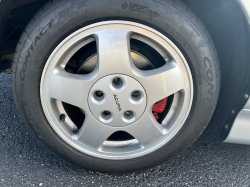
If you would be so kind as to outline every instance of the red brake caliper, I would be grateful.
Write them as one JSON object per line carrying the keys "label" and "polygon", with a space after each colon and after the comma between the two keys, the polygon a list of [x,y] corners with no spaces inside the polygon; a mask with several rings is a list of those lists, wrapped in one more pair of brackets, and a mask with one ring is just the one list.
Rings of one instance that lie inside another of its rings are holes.
{"label": "red brake caliper", "polygon": [[163,99],[158,102],[159,103],[154,104],[153,108],[152,109],[153,114],[156,120],[160,119],[159,118],[158,113],[162,113],[165,109],[167,104],[167,101],[168,97],[167,97]]}

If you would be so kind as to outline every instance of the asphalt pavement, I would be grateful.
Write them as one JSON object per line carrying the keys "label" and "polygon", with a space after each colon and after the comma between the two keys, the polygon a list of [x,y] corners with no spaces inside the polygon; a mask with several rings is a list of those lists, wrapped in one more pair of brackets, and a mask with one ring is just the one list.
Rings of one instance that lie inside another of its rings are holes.
{"label": "asphalt pavement", "polygon": [[7,74],[0,74],[0,187],[19,186],[78,186],[146,186],[228,186],[250,186],[250,146],[231,144],[227,144],[220,142],[217,134],[212,131],[210,125],[197,141],[192,146],[177,157],[167,163],[142,172],[126,174],[110,174],[94,172],[83,169],[80,169],[61,160],[49,153],[37,143],[27,131],[17,111],[13,100],[11,86],[11,76]]}

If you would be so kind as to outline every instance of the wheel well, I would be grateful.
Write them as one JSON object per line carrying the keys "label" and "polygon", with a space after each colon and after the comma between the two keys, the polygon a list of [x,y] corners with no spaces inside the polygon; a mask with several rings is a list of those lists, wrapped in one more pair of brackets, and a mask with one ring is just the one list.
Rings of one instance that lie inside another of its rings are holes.
{"label": "wheel well", "polygon": [[[246,96],[249,95],[250,87],[249,75],[250,71],[250,34],[249,25],[243,12],[240,6],[236,0],[183,0],[198,16],[205,25],[208,31],[209,31],[217,49],[219,57],[221,69],[221,90],[217,107],[211,122],[213,128],[216,132],[221,133],[221,138],[226,139],[236,115],[242,108],[248,99]],[[17,43],[25,27],[39,9],[50,0],[14,0],[14,4],[9,18],[4,37],[4,46],[2,56],[13,54]]]}
{"label": "wheel well", "polygon": [[49,0],[14,0],[12,6],[11,12],[10,13],[8,22],[5,30],[4,39],[4,46],[2,52],[2,56],[13,54],[15,50],[15,48],[20,37],[26,26],[32,18]]}
{"label": "wheel well", "polygon": [[194,11],[206,26],[211,35],[216,47],[219,56],[221,71],[221,89],[218,103],[213,117],[211,121],[213,129],[220,134],[220,138],[223,140],[227,137],[233,123],[238,113],[243,107],[247,101],[250,89],[249,72],[250,74],[250,35],[249,24],[244,13],[239,4],[236,0],[209,0],[211,1],[203,0],[184,0],[185,3]]}

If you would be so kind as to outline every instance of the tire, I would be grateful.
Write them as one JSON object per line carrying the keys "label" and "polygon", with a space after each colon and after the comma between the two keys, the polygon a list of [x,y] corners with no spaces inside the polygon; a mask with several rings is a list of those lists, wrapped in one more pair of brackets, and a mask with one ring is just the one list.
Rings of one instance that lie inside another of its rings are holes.
{"label": "tire", "polygon": [[[191,145],[201,134],[211,119],[217,103],[220,85],[220,71],[219,62],[215,46],[208,32],[202,23],[190,9],[182,2],[178,0],[139,0],[135,3],[131,0],[124,1],[118,0],[94,0],[90,1],[86,0],[54,0],[45,5],[34,17],[27,26],[20,39],[17,46],[12,69],[12,86],[14,98],[17,108],[28,130],[38,142],[53,154],[64,160],[77,166],[83,167],[92,170],[108,172],[128,172],[147,169],[167,161],[179,154]],[[92,24],[112,20],[123,20],[141,24],[151,28],[161,33],[173,42],[178,48],[184,56],[189,66],[192,75],[193,85],[193,100],[191,109],[186,119],[184,124],[175,136],[167,143],[151,153],[138,157],[129,159],[113,160],[95,157],[84,153],[74,148],[64,141],[54,130],[51,126],[46,117],[41,103],[40,90],[40,84],[43,70],[48,59],[55,48],[68,36],[78,30]],[[147,7],[138,11],[137,7],[142,7]],[[135,8],[130,9],[131,4]]]}

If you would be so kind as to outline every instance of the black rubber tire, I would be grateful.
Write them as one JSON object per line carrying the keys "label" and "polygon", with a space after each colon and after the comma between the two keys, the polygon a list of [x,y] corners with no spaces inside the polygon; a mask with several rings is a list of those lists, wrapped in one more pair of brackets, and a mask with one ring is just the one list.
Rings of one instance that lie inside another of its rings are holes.
{"label": "black rubber tire", "polygon": [[[190,9],[182,2],[178,0],[137,0],[136,3],[132,0],[93,0],[54,0],[45,5],[34,17],[30,22],[23,33],[17,46],[12,71],[12,84],[15,103],[22,118],[30,133],[36,138],[38,142],[55,155],[71,163],[88,169],[109,172],[128,172],[145,169],[162,163],[172,158],[184,150],[198,138],[208,124],[215,109],[219,93],[220,81],[220,73],[219,62],[215,46],[208,32],[202,23]],[[168,143],[159,149],[147,155],[137,158],[125,160],[115,161],[96,158],[82,153],[69,146],[53,131],[46,118],[43,111],[40,100],[40,81],[42,72],[47,59],[56,46],[66,37],[73,32],[87,25],[105,20],[122,20],[131,21],[143,24],[153,28],[159,31],[173,41],[182,52],[187,60],[191,70],[193,78],[194,92],[194,97],[191,111],[184,125],[177,135]],[[142,6],[147,7],[142,9]]]}

